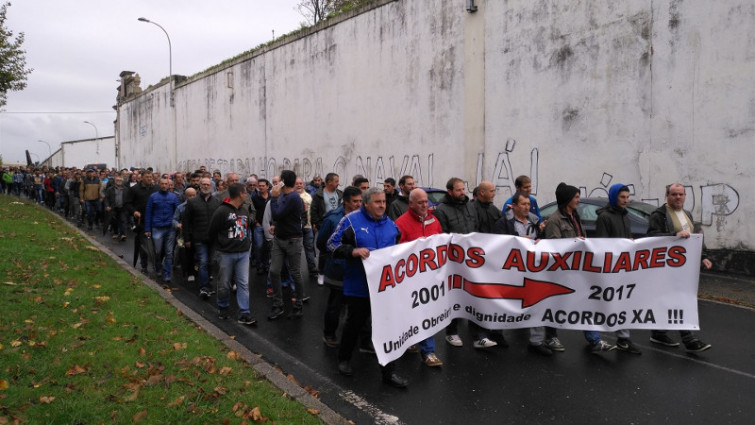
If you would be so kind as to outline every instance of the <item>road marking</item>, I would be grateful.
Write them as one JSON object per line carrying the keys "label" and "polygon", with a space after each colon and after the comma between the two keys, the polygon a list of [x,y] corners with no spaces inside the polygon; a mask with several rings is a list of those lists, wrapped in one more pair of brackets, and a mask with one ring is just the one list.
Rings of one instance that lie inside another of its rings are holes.
{"label": "road marking", "polygon": [[342,391],[339,395],[345,400],[366,413],[374,419],[374,423],[380,425],[403,425],[403,422],[397,417],[384,412],[360,396],[351,391],[347,390],[348,391]]}
{"label": "road marking", "polygon": [[666,354],[678,358],[694,362],[700,364],[712,367],[717,369],[753,379],[755,379],[755,374],[753,374],[735,369],[715,364],[695,357],[695,353],[686,352],[682,353],[675,353],[662,348],[657,348],[654,346],[647,346],[634,343],[638,347],[656,352]]}

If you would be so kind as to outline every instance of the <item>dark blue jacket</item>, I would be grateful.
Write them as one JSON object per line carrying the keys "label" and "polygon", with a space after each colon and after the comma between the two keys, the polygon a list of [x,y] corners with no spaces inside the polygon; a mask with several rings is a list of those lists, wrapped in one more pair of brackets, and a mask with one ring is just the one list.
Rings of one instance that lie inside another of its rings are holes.
{"label": "dark blue jacket", "polygon": [[157,191],[149,196],[146,206],[146,211],[144,224],[145,226],[144,232],[151,232],[153,227],[171,227],[174,213],[179,204],[178,196],[171,192],[167,192]]}
{"label": "dark blue jacket", "polygon": [[334,258],[332,254],[328,251],[327,244],[328,240],[337,227],[340,221],[345,215],[345,210],[343,204],[338,207],[326,213],[324,217],[320,228],[318,231],[316,245],[321,254],[325,259],[325,268],[323,273],[325,277],[325,283],[334,286],[342,287],[346,264],[346,260],[342,258]]}
{"label": "dark blue jacket", "polygon": [[273,197],[270,202],[271,212],[271,216],[275,226],[275,237],[279,239],[285,240],[293,238],[302,238],[303,234],[302,219],[304,212],[304,207],[303,202],[300,196],[295,190],[287,194],[281,193],[277,198]]}
{"label": "dark blue jacket", "polygon": [[365,298],[369,298],[369,292],[366,275],[361,258],[352,257],[352,251],[357,248],[366,248],[371,251],[395,245],[400,238],[400,233],[394,222],[385,215],[377,220],[371,217],[362,205],[360,209],[345,216],[339,223],[335,231],[328,241],[327,249],[333,253],[334,257],[346,259],[346,266],[344,278],[344,295]]}

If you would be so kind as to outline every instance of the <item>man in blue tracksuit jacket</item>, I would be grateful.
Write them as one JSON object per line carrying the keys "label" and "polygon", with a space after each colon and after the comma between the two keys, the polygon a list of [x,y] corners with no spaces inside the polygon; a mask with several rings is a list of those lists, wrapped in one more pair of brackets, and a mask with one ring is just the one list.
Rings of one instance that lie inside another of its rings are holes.
{"label": "man in blue tracksuit jacket", "polygon": [[[343,282],[343,292],[348,311],[341,339],[338,356],[338,370],[342,374],[350,377],[353,373],[350,362],[360,330],[369,318],[371,313],[368,284],[362,260],[369,257],[370,251],[395,245],[400,238],[400,232],[392,220],[385,215],[386,204],[384,191],[379,188],[370,188],[362,194],[362,207],[344,217],[328,241],[328,250],[332,252],[334,257],[347,259]],[[395,366],[392,361],[382,368],[382,378],[384,382],[395,387],[402,388],[407,386],[407,381],[395,373]]]}

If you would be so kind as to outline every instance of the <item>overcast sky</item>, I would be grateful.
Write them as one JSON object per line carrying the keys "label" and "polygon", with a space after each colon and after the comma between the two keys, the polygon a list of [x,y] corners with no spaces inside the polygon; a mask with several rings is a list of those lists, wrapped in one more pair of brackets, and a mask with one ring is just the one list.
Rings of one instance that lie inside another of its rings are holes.
{"label": "overcast sky", "polygon": [[48,146],[38,140],[48,141],[52,152],[58,150],[60,142],[93,138],[96,130],[100,137],[114,135],[115,111],[111,108],[115,103],[120,72],[125,70],[139,72],[143,89],[169,75],[168,44],[165,34],[156,25],[137,21],[140,16],[162,25],[168,33],[172,42],[173,74],[190,76],[272,39],[274,30],[276,37],[297,29],[304,20],[295,7],[299,0],[121,0],[13,0],[7,14],[6,27],[15,33],[24,32],[27,67],[35,70],[29,75],[27,88],[21,92],[10,92],[5,110],[0,113],[0,151],[4,162],[25,162],[25,150],[29,148],[33,160],[42,161],[49,156]]}

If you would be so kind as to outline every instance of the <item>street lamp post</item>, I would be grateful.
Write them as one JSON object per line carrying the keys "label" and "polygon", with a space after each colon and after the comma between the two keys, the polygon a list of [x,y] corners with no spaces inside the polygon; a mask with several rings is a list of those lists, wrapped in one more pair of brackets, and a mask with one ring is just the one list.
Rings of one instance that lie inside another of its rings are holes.
{"label": "street lamp post", "polygon": [[96,154],[99,155],[99,141],[98,130],[96,126],[96,125],[89,121],[83,121],[83,122],[92,126],[93,128],[94,126],[95,134],[96,150]]}
{"label": "street lamp post", "polygon": [[174,107],[174,89],[172,71],[172,47],[169,35],[165,29],[159,24],[155,22],[149,20],[143,17],[138,18],[138,22],[139,21],[153,24],[160,28],[165,34],[168,40],[169,48],[169,73],[170,103],[171,107]]}
{"label": "street lamp post", "polygon": [[50,157],[52,156],[51,147],[49,143],[43,140],[38,140],[37,142],[46,144],[48,148],[49,156]]}
{"label": "street lamp post", "polygon": [[89,121],[82,121],[85,123],[90,125],[94,127],[95,133],[95,139],[99,139],[98,133],[98,129],[97,129],[96,125]]}

